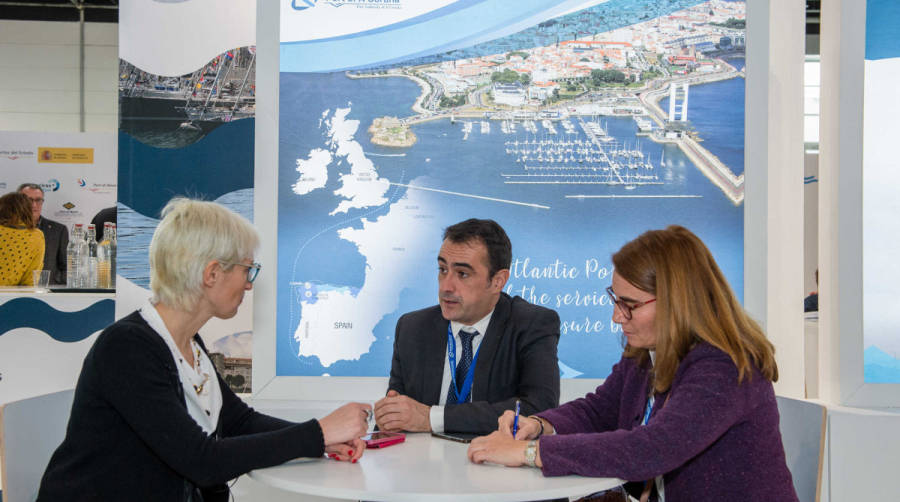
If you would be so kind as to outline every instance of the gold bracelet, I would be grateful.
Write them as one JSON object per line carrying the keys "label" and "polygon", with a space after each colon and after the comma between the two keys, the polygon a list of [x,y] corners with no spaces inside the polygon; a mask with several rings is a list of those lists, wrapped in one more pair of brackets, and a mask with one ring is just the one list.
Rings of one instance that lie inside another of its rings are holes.
{"label": "gold bracelet", "polygon": [[529,417],[539,422],[540,429],[539,434],[538,432],[537,438],[539,438],[543,435],[544,431],[544,426],[543,421],[541,418],[534,416]]}

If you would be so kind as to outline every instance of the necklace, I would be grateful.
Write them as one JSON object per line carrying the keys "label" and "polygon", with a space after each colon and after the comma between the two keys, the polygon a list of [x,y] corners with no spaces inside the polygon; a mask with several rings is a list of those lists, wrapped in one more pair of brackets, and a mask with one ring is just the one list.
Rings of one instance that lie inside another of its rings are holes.
{"label": "necklace", "polygon": [[202,371],[201,364],[201,348],[192,340],[191,342],[192,346],[195,350],[194,359],[194,364],[192,368],[198,376],[202,376],[203,378],[199,385],[191,383],[197,395],[202,394],[205,386],[209,379],[209,373]]}
{"label": "necklace", "polygon": [[195,384],[192,384],[193,387],[196,393],[199,395],[203,392],[205,385],[209,379],[209,375],[205,373],[203,375],[203,380],[200,384],[199,386]]}

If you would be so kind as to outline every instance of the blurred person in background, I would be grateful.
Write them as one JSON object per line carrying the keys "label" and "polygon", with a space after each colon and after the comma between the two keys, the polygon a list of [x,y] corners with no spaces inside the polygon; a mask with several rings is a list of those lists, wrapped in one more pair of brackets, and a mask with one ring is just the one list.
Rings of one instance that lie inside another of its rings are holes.
{"label": "blurred person in background", "polygon": [[23,193],[11,192],[0,197],[0,285],[4,286],[17,285],[33,285],[32,271],[37,270],[42,270],[44,254],[44,236],[40,230],[36,229],[32,216],[30,200]]}
{"label": "blurred person in background", "polygon": [[50,271],[50,283],[66,285],[67,262],[66,251],[69,239],[69,233],[67,227],[63,224],[42,216],[42,211],[45,200],[45,194],[40,185],[33,183],[24,183],[18,187],[18,192],[23,193],[29,199],[32,218],[35,226],[44,233],[45,248],[42,269]]}

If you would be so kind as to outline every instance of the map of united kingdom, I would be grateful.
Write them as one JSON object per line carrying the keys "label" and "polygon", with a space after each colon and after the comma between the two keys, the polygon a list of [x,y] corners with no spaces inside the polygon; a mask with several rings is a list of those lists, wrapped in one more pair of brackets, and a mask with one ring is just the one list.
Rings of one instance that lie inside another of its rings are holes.
{"label": "map of united kingdom", "polygon": [[354,210],[380,207],[389,204],[388,213],[372,221],[361,217],[362,227],[349,225],[336,229],[337,237],[353,244],[365,260],[365,277],[362,287],[357,289],[345,285],[298,283],[301,315],[293,336],[299,347],[298,356],[315,356],[325,368],[340,360],[357,360],[369,351],[375,339],[374,328],[383,317],[398,308],[402,286],[416,279],[407,264],[432,251],[424,237],[431,234],[434,216],[427,210],[427,203],[412,190],[395,202],[389,202],[390,181],[378,175],[376,166],[365,154],[362,147],[354,138],[360,121],[348,119],[350,107],[324,112],[319,126],[326,130],[326,144],[311,151],[306,159],[297,159],[298,178],[293,192],[300,196],[325,187],[329,170],[334,171],[344,162],[350,166],[350,172],[339,176],[340,187],[334,191],[338,204],[328,215],[333,216]]}

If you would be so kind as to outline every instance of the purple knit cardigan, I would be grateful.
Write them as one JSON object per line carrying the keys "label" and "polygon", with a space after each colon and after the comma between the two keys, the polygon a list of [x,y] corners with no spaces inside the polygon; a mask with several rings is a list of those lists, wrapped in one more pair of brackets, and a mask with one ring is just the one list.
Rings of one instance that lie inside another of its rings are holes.
{"label": "purple knit cardigan", "polygon": [[545,476],[576,475],[620,478],[630,481],[648,480],[664,473],[665,502],[704,500],[753,501],[797,501],[779,432],[779,418],[773,386],[755,369],[738,385],[736,366],[726,353],[706,343],[698,343],[680,363],[669,391],[658,395],[648,425],[640,426],[648,396],[649,368],[639,367],[634,359],[622,358],[605,381],[595,392],[538,415],[554,425],[556,434],[542,437],[538,446]]}

